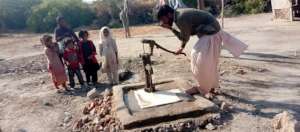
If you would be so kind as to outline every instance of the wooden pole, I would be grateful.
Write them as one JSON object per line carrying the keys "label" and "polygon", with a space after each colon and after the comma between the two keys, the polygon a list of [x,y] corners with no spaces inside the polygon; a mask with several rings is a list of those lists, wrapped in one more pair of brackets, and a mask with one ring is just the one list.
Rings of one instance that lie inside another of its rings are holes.
{"label": "wooden pole", "polygon": [[221,0],[221,22],[222,26],[221,24],[223,30],[224,26],[224,0]]}
{"label": "wooden pole", "polygon": [[205,6],[204,0],[197,0],[197,8],[201,10],[202,10],[206,7]]}
{"label": "wooden pole", "polygon": [[130,30],[130,23],[128,14],[129,10],[128,7],[129,9],[128,5],[128,1],[126,0],[122,1],[124,2],[123,5],[123,9],[125,17],[125,21],[124,19],[125,22],[123,22],[125,26],[124,28],[125,30],[125,32],[126,36],[125,34],[126,38],[127,38],[131,37]]}

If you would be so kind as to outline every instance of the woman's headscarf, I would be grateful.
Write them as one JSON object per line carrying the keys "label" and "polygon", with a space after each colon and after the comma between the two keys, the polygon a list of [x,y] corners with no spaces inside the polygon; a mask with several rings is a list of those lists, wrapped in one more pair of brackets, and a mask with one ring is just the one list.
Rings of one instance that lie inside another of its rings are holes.
{"label": "woman's headscarf", "polygon": [[[100,34],[99,32],[100,36],[100,43],[106,45],[104,44],[109,44],[113,42],[112,33],[110,29],[108,28],[110,27],[105,26],[106,27],[102,27],[100,30]],[[109,36],[104,36],[104,30],[107,30],[109,34],[107,35]]]}
{"label": "woman's headscarf", "polygon": [[[117,51],[115,43],[115,40],[113,39],[111,30],[108,27],[104,26],[106,27],[102,27],[100,30],[100,42],[101,46],[99,47],[100,49],[100,54],[101,56],[105,56],[106,55],[111,53],[109,52]],[[107,30],[108,32],[108,36],[104,36],[104,30]]]}
{"label": "woman's headscarf", "polygon": [[[116,46],[115,41],[112,37],[112,33],[110,29],[107,27],[102,27],[100,30],[100,47],[99,45],[100,51],[100,56],[101,54],[103,61],[102,59],[103,65],[102,70],[103,72],[107,72],[107,67],[110,62],[110,65],[113,61],[111,60],[115,60],[114,58],[116,57],[115,52],[117,52],[117,50]],[[104,36],[104,30],[107,30],[108,32],[108,36]],[[116,63],[113,65],[117,65]]]}

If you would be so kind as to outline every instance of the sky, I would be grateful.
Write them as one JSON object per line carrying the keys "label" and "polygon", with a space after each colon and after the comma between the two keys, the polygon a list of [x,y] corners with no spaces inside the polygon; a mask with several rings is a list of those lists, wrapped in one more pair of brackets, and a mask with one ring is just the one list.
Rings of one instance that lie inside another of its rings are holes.
{"label": "sky", "polygon": [[91,3],[92,2],[96,0],[82,0],[85,2]]}

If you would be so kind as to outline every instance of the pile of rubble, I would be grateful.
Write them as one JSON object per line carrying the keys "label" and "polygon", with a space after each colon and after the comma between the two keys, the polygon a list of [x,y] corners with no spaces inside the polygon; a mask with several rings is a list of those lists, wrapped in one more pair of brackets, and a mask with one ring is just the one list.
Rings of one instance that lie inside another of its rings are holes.
{"label": "pile of rubble", "polygon": [[[110,90],[105,90],[104,94],[99,97],[92,99],[84,108],[82,112],[83,113],[83,117],[74,122],[73,131],[76,132],[87,131],[98,132],[102,131],[107,132],[117,132],[122,130],[121,124],[118,119],[116,119],[112,110],[112,94]],[[182,121],[176,121],[164,124],[151,126],[144,128],[137,129],[137,131],[146,132],[160,132],[169,131],[173,132],[190,131],[199,131],[202,129],[212,130],[219,129],[224,125],[221,119],[221,113],[216,114],[210,114],[206,117],[202,117],[207,120],[199,120],[195,119]],[[222,109],[227,109],[223,102],[220,107],[222,111]]]}
{"label": "pile of rubble", "polygon": [[93,99],[88,105],[84,107],[83,111],[84,117],[76,121],[73,127],[73,131],[96,131],[115,132],[120,131],[120,122],[116,119],[114,118],[112,110],[112,103],[111,105],[112,94],[110,90],[106,90],[104,95],[98,98]]}
{"label": "pile of rubble", "polygon": [[137,131],[146,132],[186,132],[199,131],[203,131],[204,129],[209,130],[215,130],[221,127],[216,125],[215,125],[212,123],[208,123],[208,121],[202,122],[204,121],[194,120],[188,120],[180,122],[177,123],[167,124],[161,126],[151,127],[149,128],[145,128],[141,130],[137,130]]}

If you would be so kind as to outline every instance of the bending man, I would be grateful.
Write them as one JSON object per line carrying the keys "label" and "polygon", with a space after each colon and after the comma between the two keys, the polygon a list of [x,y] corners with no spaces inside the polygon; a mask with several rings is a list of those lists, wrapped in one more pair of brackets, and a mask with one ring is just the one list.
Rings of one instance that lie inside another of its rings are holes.
{"label": "bending man", "polygon": [[[221,48],[225,48],[235,57],[239,57],[242,52],[247,49],[247,45],[232,36],[226,32],[221,30],[219,23],[210,13],[196,9],[186,8],[174,10],[174,9],[167,5],[163,5],[165,6],[161,6],[157,14],[158,19],[162,27],[169,29],[182,41],[181,47],[176,52],[177,54],[181,54],[186,45],[192,35],[197,35],[199,39],[192,49],[191,54],[191,66],[192,72],[199,85],[187,90],[186,93],[190,94],[194,94],[199,92],[203,94],[207,97],[212,97],[210,96],[214,88],[219,88],[219,80],[218,65],[220,53]],[[174,22],[180,31],[176,30],[172,27]]]}

